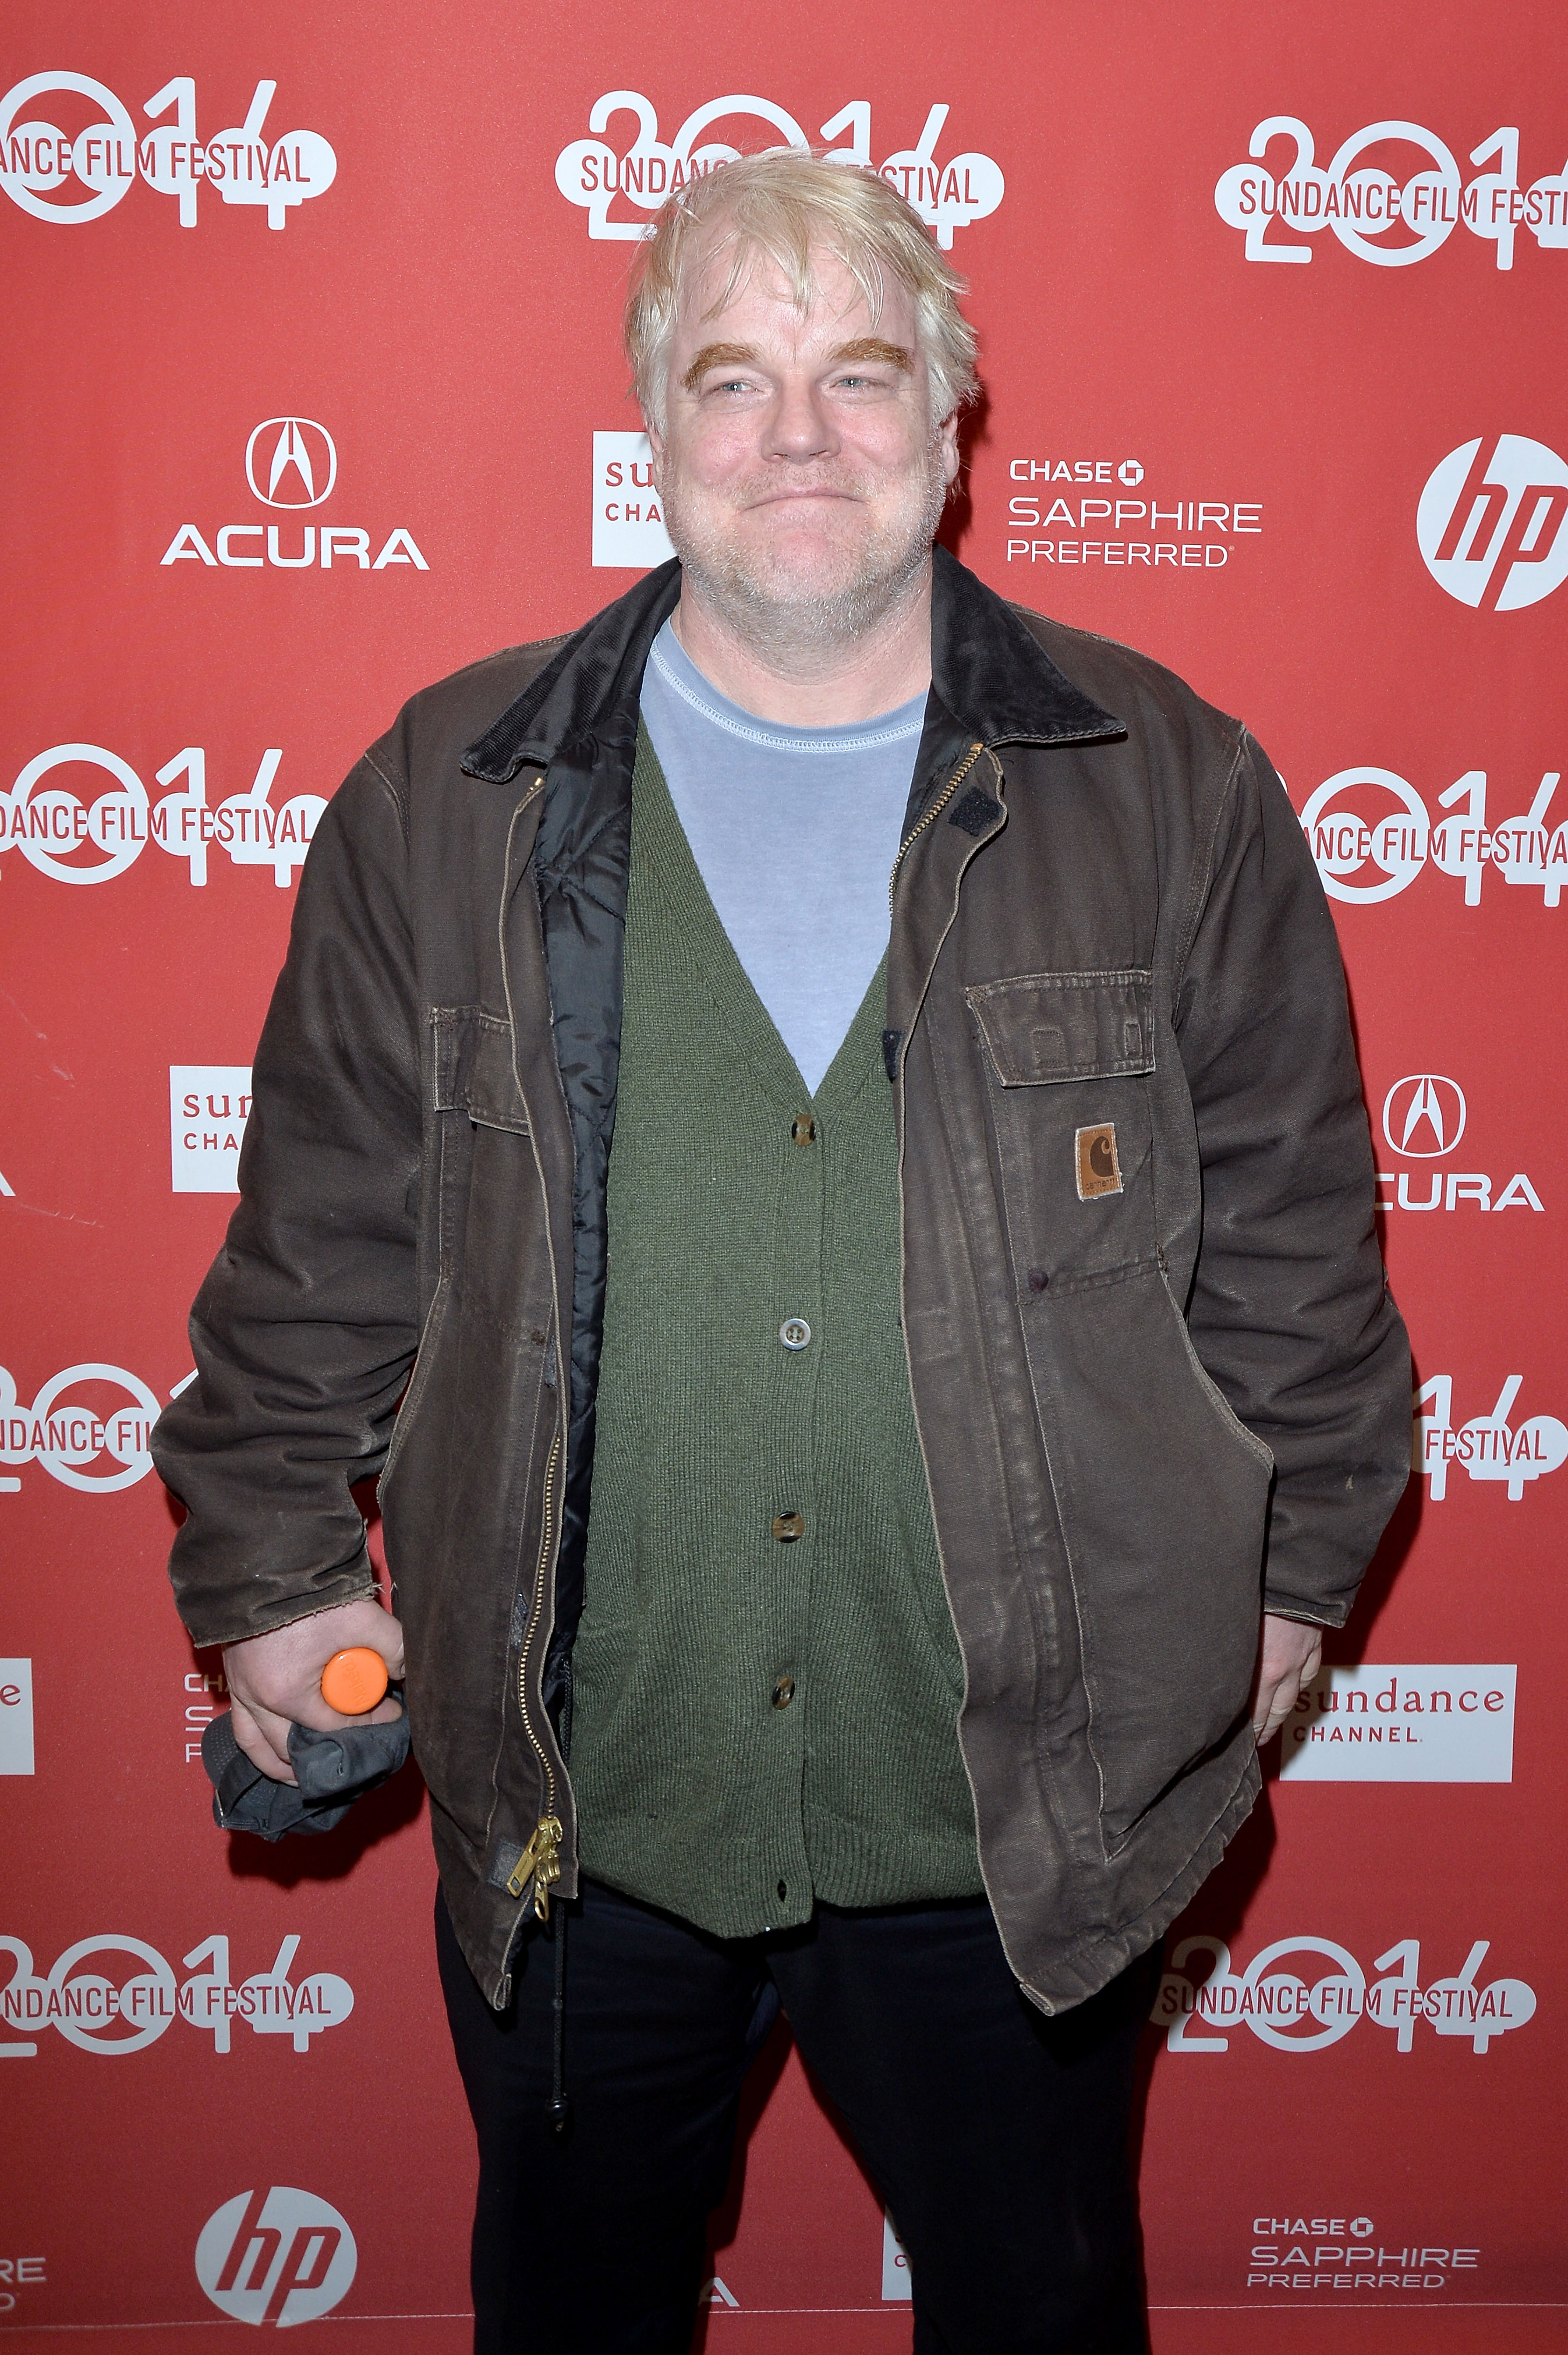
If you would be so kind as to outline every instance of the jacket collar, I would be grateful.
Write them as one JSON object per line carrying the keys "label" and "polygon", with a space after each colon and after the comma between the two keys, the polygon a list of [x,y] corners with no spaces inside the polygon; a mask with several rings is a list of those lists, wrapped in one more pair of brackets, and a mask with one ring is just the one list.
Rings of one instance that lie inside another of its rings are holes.
{"label": "jacket collar", "polygon": [[933,550],[933,687],[949,711],[973,734],[990,746],[1015,741],[1051,743],[1095,741],[1125,734],[1125,725],[1074,686],[1050,657],[1015,610],[938,542]]}
{"label": "jacket collar", "polygon": [[603,728],[606,718],[640,691],[641,677],[654,638],[680,597],[680,566],[673,559],[645,577],[573,634],[515,700],[461,757],[461,769],[485,783],[506,783],[526,762],[548,767],[564,747]]}
{"label": "jacket collar", "polygon": [[[938,543],[933,551],[933,688],[964,728],[987,743],[1094,741],[1125,733],[1124,724],[1072,685],[1041,647],[1015,611]],[[569,744],[598,731],[637,693],[652,641],[679,599],[681,568],[674,559],[643,579],[572,635],[526,688],[462,757],[462,770],[484,782],[506,783],[525,762],[547,767]]]}

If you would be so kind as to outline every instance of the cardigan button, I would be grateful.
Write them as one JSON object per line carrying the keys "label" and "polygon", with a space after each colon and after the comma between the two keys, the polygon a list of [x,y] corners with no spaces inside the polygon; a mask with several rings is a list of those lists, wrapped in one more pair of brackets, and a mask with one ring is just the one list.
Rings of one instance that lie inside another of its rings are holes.
{"label": "cardigan button", "polygon": [[791,1137],[798,1146],[806,1146],[813,1143],[816,1136],[816,1126],[815,1119],[810,1114],[803,1114],[795,1117],[791,1125]]}
{"label": "cardigan button", "polygon": [[810,1326],[801,1317],[785,1318],[779,1328],[779,1338],[786,1350],[796,1351],[805,1348],[812,1337]]}
{"label": "cardigan button", "polygon": [[780,1542],[794,1542],[803,1536],[805,1528],[804,1517],[798,1510],[773,1516],[772,1522],[772,1533]]}
{"label": "cardigan button", "polygon": [[775,1710],[784,1710],[789,1706],[795,1695],[795,1687],[794,1678],[786,1675],[776,1680],[771,1696],[772,1705]]}

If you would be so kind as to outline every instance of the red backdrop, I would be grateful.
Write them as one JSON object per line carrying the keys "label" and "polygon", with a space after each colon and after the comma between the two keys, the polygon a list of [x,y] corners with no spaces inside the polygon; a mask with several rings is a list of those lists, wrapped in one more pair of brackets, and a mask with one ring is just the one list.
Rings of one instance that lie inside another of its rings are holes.
{"label": "red backdrop", "polygon": [[[1563,1276],[1563,626],[1568,613],[1568,412],[1560,373],[1568,252],[1563,19],[1548,7],[1146,5],[1004,0],[982,17],[868,0],[849,16],[809,0],[784,31],[713,0],[548,9],[477,1],[14,5],[0,40],[0,227],[11,291],[4,398],[13,664],[0,728],[3,1359],[0,2046],[6,2095],[0,2329],[68,2347],[183,2349],[250,2324],[411,2350],[462,2348],[471,2152],[430,1962],[431,1856],[411,1772],[326,1841],[271,1849],[214,1832],[197,1750],[218,1663],[190,1654],[163,1582],[171,1512],[145,1456],[146,1419],[187,1377],[186,1308],[224,1229],[251,1060],[318,804],[412,688],[496,645],[573,627],[659,553],[634,443],[615,329],[631,242],[659,189],[721,144],[827,139],[897,175],[971,275],[986,376],[957,544],[1007,593],[1154,652],[1254,727],[1286,776],[1330,889],[1350,974],[1393,1279],[1415,1339],[1420,1472],[1254,1819],[1174,1934],[1140,2113],[1147,2254],[1160,2355],[1336,2336],[1346,2348],[1546,2348],[1568,2310],[1557,2201],[1563,1920],[1545,1841],[1565,1617],[1556,1570],[1568,1436],[1555,1320]],[[716,2243],[707,2345],[743,2351],[907,2348],[906,2280],[869,2189],[781,2042]]]}

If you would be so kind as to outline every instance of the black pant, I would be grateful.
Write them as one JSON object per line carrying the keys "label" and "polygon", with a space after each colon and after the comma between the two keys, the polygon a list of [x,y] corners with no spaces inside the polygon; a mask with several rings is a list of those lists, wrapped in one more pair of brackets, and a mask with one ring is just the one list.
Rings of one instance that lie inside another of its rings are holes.
{"label": "black pant", "polygon": [[551,2131],[554,1935],[533,1934],[520,1956],[511,2012],[492,2012],[465,1966],[440,1897],[435,1933],[450,2023],[479,2143],[480,2181],[472,2251],[478,2355],[688,2355],[705,2269],[705,2221],[727,2188],[741,2082],[783,2007],[805,2061],[834,2103],[891,2211],[911,2263],[916,2355],[1144,2355],[1147,2347],[1127,2145],[1135,2051],[1153,1996],[1158,1955],[1145,1956],[1089,2003],[1048,2021],[1018,1991],[985,1900],[877,1911],[819,1910],[806,1929],[727,1942],[592,1882],[568,1913],[564,2064],[572,2120],[563,2137]]}

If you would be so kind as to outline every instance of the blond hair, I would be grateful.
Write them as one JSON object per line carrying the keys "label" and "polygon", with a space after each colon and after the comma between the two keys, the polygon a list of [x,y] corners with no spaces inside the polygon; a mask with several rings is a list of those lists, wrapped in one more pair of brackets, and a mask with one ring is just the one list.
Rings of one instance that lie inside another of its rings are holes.
{"label": "blond hair", "polygon": [[714,224],[724,224],[731,261],[722,290],[706,316],[723,311],[758,255],[773,263],[797,307],[805,310],[816,293],[811,254],[826,249],[840,261],[864,298],[873,325],[880,318],[888,277],[907,288],[915,302],[917,338],[928,368],[933,424],[942,421],[976,395],[976,335],[956,304],[967,283],[943,257],[914,210],[891,185],[871,172],[788,147],[720,163],[667,199],[635,261],[623,335],[637,398],[645,416],[663,432],[669,360],[683,277]]}

